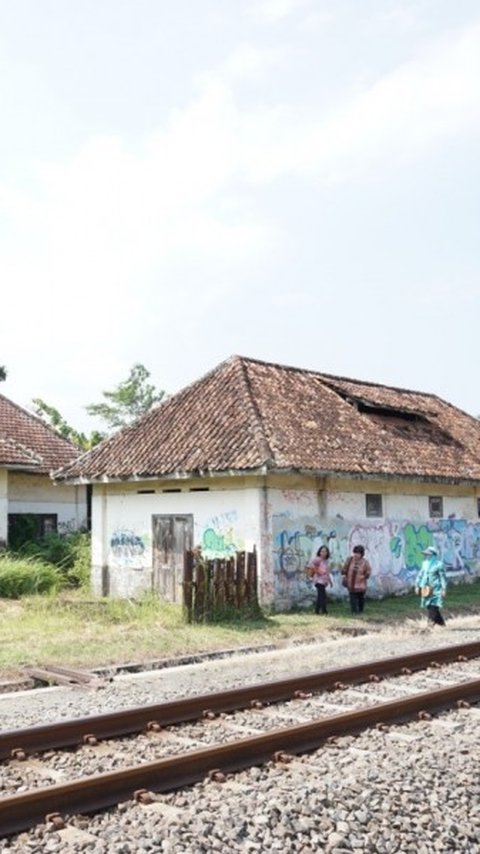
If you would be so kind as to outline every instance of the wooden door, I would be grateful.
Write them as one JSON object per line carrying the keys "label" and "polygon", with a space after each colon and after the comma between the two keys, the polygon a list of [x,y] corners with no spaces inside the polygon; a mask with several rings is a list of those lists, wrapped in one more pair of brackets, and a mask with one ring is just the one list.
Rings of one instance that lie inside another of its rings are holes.
{"label": "wooden door", "polygon": [[167,602],[182,603],[182,588],[185,551],[192,549],[193,537],[193,515],[164,515],[156,514],[152,516],[153,532],[153,590]]}

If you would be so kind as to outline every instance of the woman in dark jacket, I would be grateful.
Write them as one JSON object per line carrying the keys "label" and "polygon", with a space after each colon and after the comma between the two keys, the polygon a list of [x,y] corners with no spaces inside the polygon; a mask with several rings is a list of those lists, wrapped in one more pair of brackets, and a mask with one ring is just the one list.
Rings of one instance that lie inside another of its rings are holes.
{"label": "woman in dark jacket", "polygon": [[356,545],[353,549],[352,554],[346,561],[341,570],[343,579],[343,583],[347,588],[349,592],[351,610],[352,614],[363,613],[365,592],[367,588],[367,582],[371,575],[371,567],[368,561],[364,558],[365,550],[362,545]]}

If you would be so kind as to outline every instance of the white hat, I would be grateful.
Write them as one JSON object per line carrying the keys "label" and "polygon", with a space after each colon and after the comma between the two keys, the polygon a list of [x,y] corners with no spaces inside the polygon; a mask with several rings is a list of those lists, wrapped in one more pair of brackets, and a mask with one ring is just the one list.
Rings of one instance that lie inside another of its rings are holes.
{"label": "white hat", "polygon": [[422,554],[429,555],[437,555],[437,550],[435,547],[431,546],[428,547],[422,551]]}

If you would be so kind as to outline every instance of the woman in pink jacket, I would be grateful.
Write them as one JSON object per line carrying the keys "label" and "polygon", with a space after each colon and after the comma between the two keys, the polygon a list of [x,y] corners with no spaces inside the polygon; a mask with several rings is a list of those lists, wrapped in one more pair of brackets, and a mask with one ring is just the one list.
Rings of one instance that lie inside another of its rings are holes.
{"label": "woman in pink jacket", "polygon": [[315,614],[327,615],[327,604],[326,589],[327,585],[333,586],[328,563],[330,556],[330,552],[327,546],[321,546],[318,550],[316,556],[311,559],[307,566],[311,579],[317,591],[317,596],[315,606]]}

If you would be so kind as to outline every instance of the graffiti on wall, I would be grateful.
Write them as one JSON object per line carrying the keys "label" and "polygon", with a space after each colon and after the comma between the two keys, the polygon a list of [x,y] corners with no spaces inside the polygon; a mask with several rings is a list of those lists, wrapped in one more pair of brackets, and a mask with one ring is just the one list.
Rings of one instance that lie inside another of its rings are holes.
{"label": "graffiti on wall", "polygon": [[110,540],[110,548],[113,558],[112,563],[118,566],[125,567],[142,568],[142,559],[145,552],[145,544],[143,538],[132,530],[123,528],[114,531]]}
{"label": "graffiti on wall", "polygon": [[480,524],[452,517],[418,524],[407,521],[386,520],[379,523],[351,523],[336,517],[334,527],[320,524],[309,516],[292,519],[290,514],[273,515],[273,543],[275,599],[292,604],[311,600],[311,587],[305,572],[305,566],[321,545],[328,545],[331,553],[331,565],[334,582],[333,595],[345,595],[340,582],[340,568],[356,544],[363,544],[372,567],[372,577],[369,589],[373,595],[400,593],[411,588],[423,558],[422,551],[429,545],[435,546],[451,580],[480,575]]}
{"label": "graffiti on wall", "polygon": [[244,547],[244,541],[235,533],[235,527],[238,517],[237,511],[232,510],[211,517],[207,521],[201,536],[201,544],[202,554],[208,559],[227,557],[234,555],[237,551],[241,551]]}

